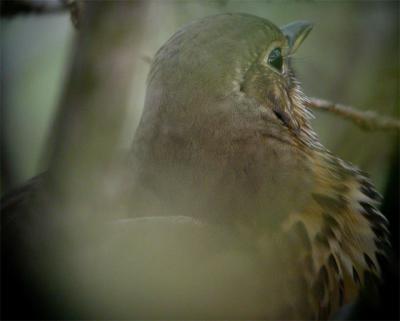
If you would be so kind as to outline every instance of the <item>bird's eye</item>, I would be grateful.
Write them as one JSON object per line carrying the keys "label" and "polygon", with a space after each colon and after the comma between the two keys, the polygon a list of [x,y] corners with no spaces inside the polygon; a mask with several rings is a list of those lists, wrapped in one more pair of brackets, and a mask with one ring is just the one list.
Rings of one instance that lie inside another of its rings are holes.
{"label": "bird's eye", "polygon": [[268,61],[267,59],[268,64],[272,66],[274,68],[279,71],[282,71],[283,59],[281,54],[281,50],[280,48],[276,48],[272,50],[268,57]]}

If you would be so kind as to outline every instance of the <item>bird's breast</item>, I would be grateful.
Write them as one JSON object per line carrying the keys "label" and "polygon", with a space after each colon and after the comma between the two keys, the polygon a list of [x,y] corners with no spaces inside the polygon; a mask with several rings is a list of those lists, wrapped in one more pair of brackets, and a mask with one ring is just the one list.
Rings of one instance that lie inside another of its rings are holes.
{"label": "bird's breast", "polygon": [[239,114],[221,115],[216,114],[212,118],[202,119],[197,125],[185,126],[170,122],[160,122],[158,128],[152,132],[152,138],[141,143],[146,144],[146,148],[141,148],[142,154],[138,155],[142,180],[172,207],[184,212],[214,220],[244,220],[250,224],[272,226],[279,223],[292,211],[300,208],[309,196],[313,183],[313,176],[308,164],[308,160],[304,153],[290,142],[290,134],[282,131],[278,123],[267,126],[261,117],[243,117]]}

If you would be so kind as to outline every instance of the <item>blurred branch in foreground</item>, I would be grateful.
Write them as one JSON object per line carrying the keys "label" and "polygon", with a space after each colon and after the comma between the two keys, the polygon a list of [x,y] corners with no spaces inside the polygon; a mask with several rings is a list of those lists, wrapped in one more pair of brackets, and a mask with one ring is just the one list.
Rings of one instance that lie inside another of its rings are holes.
{"label": "blurred branch in foreground", "polygon": [[50,165],[50,174],[57,191],[70,204],[76,205],[84,203],[90,207],[93,200],[104,194],[104,187],[101,183],[102,178],[110,169],[111,165],[115,160],[127,107],[132,88],[132,78],[135,72],[135,50],[139,43],[142,36],[141,25],[145,15],[143,1],[112,1],[98,2],[94,1],[85,3],[84,17],[81,21],[81,26],[74,52],[72,64],[62,99],[61,104],[52,139],[53,150]]}
{"label": "blurred branch in foreground", "polygon": [[320,110],[324,111],[331,112],[345,119],[348,119],[361,128],[365,130],[400,130],[400,121],[390,117],[380,115],[375,112],[371,111],[361,111],[349,106],[331,102],[323,99],[317,98],[310,98],[308,105],[308,107],[316,110]]}
{"label": "blurred branch in foreground", "polygon": [[[117,161],[119,144],[132,90],[132,79],[137,69],[137,48],[143,36],[142,24],[146,16],[144,1],[87,1],[85,5],[81,27],[74,40],[72,58],[53,128],[51,133],[49,171],[10,195],[7,204],[2,203],[1,232],[2,249],[1,254],[2,311],[2,319],[77,319],[97,319],[108,311],[98,312],[98,302],[107,303],[108,299],[97,300],[96,291],[106,287],[109,299],[109,286],[104,287],[103,279],[108,278],[108,285],[116,280],[109,281],[115,276],[105,271],[92,277],[94,265],[103,266],[108,254],[96,252],[97,258],[93,260],[93,252],[109,244],[113,252],[117,247],[113,242],[114,232],[94,233],[105,227],[107,220],[102,220],[105,214],[113,215],[117,210],[115,204],[109,201],[110,191],[114,191],[114,165]],[[53,293],[61,293],[61,299],[54,297]]]}

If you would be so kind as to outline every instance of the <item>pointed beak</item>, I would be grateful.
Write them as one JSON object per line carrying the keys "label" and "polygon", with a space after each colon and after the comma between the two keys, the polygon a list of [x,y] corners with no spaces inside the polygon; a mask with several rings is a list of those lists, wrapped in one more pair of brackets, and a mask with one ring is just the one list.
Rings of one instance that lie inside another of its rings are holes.
{"label": "pointed beak", "polygon": [[297,21],[292,23],[291,23],[282,27],[281,28],[282,33],[285,35],[288,41],[289,49],[289,53],[293,53],[296,51],[312,29],[313,28],[313,24],[307,21]]}

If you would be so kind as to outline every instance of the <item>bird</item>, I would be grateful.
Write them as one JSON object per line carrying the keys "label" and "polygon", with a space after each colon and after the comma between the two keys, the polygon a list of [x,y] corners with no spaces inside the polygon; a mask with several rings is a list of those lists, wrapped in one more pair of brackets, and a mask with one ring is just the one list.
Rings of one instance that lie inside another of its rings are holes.
{"label": "bird", "polygon": [[[101,258],[96,270],[103,268],[106,272],[96,279],[92,264],[80,280],[94,279],[91,285],[101,280],[89,295],[102,298],[102,305],[95,305],[100,311],[107,300],[124,292],[122,307],[130,312],[123,318],[222,318],[309,319],[322,320],[332,317],[340,307],[355,301],[363,287],[379,282],[381,274],[380,261],[385,257],[389,242],[388,222],[379,210],[381,197],[366,173],[337,157],[321,144],[311,125],[313,116],[307,107],[308,100],[295,76],[291,59],[314,26],[306,21],[297,21],[280,28],[266,19],[243,13],[225,13],[196,20],[179,29],[157,52],[151,62],[143,113],[126,161],[121,180],[126,183],[119,199],[124,208],[113,221],[108,241],[101,235],[102,242],[83,254],[92,258],[98,253]],[[24,188],[24,193],[3,203],[3,212],[11,211],[39,185],[35,181]],[[71,278],[76,269],[63,273]]]}
{"label": "bird", "polygon": [[294,302],[285,303],[285,311],[270,318],[327,319],[344,304],[354,301],[365,284],[375,282],[380,276],[380,262],[384,257],[389,243],[388,220],[378,211],[381,197],[366,174],[353,165],[338,158],[321,144],[311,125],[313,116],[306,106],[308,100],[294,74],[291,59],[314,25],[306,21],[298,21],[279,28],[266,19],[246,14],[219,14],[191,23],[179,30],[162,46],[154,57],[148,77],[146,101],[142,118],[136,133],[133,149],[143,182],[169,203],[182,206],[181,210],[200,220],[229,225],[252,238],[255,245],[262,242],[263,237],[277,238],[279,244],[286,244],[278,255],[290,257],[296,276],[294,282],[288,266],[282,268],[294,289],[298,281],[301,285]]}

